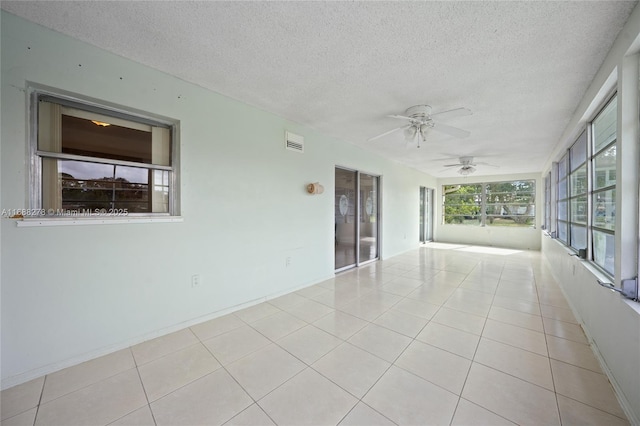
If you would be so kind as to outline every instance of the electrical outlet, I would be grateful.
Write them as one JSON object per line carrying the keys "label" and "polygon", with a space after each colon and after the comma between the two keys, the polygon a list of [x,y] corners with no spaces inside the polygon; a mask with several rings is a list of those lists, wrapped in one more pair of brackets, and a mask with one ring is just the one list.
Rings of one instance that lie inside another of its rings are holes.
{"label": "electrical outlet", "polygon": [[201,283],[201,278],[199,274],[194,274],[196,275],[192,275],[191,280],[191,287],[194,288],[199,287]]}

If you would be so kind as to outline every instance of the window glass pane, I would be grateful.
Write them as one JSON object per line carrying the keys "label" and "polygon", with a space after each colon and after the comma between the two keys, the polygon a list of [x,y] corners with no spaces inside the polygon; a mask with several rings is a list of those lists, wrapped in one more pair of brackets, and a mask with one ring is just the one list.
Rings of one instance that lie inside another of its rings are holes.
{"label": "window glass pane", "polygon": [[595,230],[593,232],[593,252],[594,262],[600,266],[611,275],[614,275],[615,244],[615,235]]}
{"label": "window glass pane", "polygon": [[571,241],[570,245],[574,248],[578,250],[579,249],[585,249],[587,246],[587,228],[583,226],[575,225],[571,225]]}
{"label": "window glass pane", "polygon": [[582,194],[586,194],[587,190],[587,173],[586,164],[585,164],[573,172],[570,176],[570,192],[571,196]]}
{"label": "window glass pane", "polygon": [[453,224],[476,225],[481,225],[481,216],[477,214],[471,214],[463,216],[449,215],[445,214],[444,219],[445,224]]}
{"label": "window glass pane", "polygon": [[588,196],[584,195],[571,199],[571,208],[570,221],[573,223],[580,223],[586,225],[587,221],[587,197]]}
{"label": "window glass pane", "polygon": [[567,201],[559,201],[558,204],[558,209],[557,213],[558,217],[558,220],[562,220],[566,221],[568,220],[567,211]]}
{"label": "window glass pane", "polygon": [[[103,209],[125,209],[130,213],[146,213],[150,212],[163,213],[168,213],[168,190],[169,172],[142,168],[77,161],[49,159],[43,159],[43,163],[54,163],[53,167],[59,171],[58,180],[61,196],[60,203],[43,204],[43,208],[47,209],[52,208],[57,209],[56,204],[64,211],[83,211],[87,212]],[[153,190],[150,195],[150,178],[153,178]]]}
{"label": "window glass pane", "polygon": [[567,169],[566,164],[567,160],[567,156],[565,155],[558,163],[558,179],[559,181],[566,177],[567,173]]}
{"label": "window glass pane", "polygon": [[593,122],[593,135],[594,153],[597,153],[616,139],[617,125],[617,101],[615,96],[596,118]]}
{"label": "window glass pane", "polygon": [[558,232],[557,236],[559,240],[566,243],[567,241],[567,224],[568,223],[559,221],[558,224]]}
{"label": "window glass pane", "polygon": [[582,133],[578,139],[570,149],[570,165],[571,171],[573,171],[580,166],[586,162],[587,154],[587,136],[586,131]]}
{"label": "window glass pane", "polygon": [[592,200],[593,206],[593,226],[604,229],[615,230],[615,220],[616,210],[615,206],[616,200],[616,189],[595,193]]}
{"label": "window glass pane", "polygon": [[616,146],[613,145],[594,157],[594,167],[595,179],[593,185],[594,190],[616,185]]}
{"label": "window glass pane", "polygon": [[444,223],[449,224],[454,224],[477,225],[481,223],[482,188],[482,184],[470,184],[468,185],[447,185],[443,187],[444,193]]}
{"label": "window glass pane", "polygon": [[567,197],[567,180],[565,179],[566,180],[559,181],[557,191],[558,195],[558,199],[566,199]]}
{"label": "window glass pane", "polygon": [[99,121],[79,118],[62,114],[62,152],[70,154],[118,160],[145,163],[152,163],[152,135],[150,129],[146,131],[119,126]]}

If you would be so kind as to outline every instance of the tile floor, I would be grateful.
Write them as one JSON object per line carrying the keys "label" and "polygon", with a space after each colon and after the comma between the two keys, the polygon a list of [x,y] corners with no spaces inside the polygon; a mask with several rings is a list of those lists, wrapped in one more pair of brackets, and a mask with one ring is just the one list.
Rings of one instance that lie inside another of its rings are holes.
{"label": "tile floor", "polygon": [[415,251],[343,273],[330,280],[278,298],[34,380],[2,392],[2,425],[336,425],[504,425],[515,424],[546,425],[623,425],[628,423],[609,384],[556,283],[542,263],[540,253],[432,243]]}

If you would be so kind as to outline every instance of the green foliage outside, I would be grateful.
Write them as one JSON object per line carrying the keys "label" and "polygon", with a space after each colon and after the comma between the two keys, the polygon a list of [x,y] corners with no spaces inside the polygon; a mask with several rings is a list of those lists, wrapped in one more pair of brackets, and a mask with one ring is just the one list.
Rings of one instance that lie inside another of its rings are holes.
{"label": "green foliage outside", "polygon": [[[535,219],[535,181],[511,181],[483,184],[457,185],[447,185],[443,187],[444,197],[444,222],[448,224],[481,224],[483,214],[486,225],[499,226],[533,226]],[[485,201],[485,211],[482,212],[483,186]]]}

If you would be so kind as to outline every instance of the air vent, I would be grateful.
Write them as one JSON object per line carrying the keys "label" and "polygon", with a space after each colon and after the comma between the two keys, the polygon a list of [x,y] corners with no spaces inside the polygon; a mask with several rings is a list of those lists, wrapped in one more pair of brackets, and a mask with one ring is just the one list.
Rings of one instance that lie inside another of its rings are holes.
{"label": "air vent", "polygon": [[305,152],[304,151],[304,137],[287,131],[285,133],[285,148],[289,150],[301,153]]}

